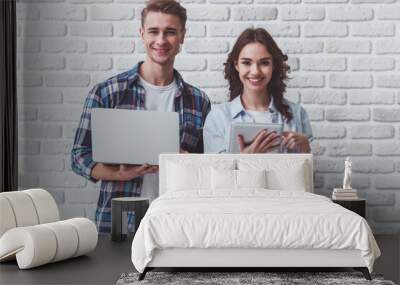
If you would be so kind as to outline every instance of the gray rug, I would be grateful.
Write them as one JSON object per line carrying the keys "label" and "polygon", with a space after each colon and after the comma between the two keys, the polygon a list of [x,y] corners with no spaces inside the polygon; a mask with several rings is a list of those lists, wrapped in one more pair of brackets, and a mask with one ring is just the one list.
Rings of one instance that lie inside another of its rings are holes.
{"label": "gray rug", "polygon": [[357,272],[148,272],[144,280],[138,281],[139,273],[134,273],[122,274],[116,285],[132,285],[136,284],[140,285],[153,284],[162,285],[166,284],[177,285],[195,284],[230,285],[262,284],[273,285],[292,285],[303,284],[334,285],[372,284],[377,285],[396,285],[392,281],[384,280],[382,276],[378,275],[372,275],[373,281],[366,280],[361,273]]}

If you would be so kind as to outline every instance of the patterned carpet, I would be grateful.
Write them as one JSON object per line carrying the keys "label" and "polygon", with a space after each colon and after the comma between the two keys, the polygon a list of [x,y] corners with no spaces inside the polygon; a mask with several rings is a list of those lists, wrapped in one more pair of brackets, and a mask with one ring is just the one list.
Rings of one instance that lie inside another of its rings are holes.
{"label": "patterned carpet", "polygon": [[148,272],[144,280],[138,281],[139,273],[134,273],[122,274],[116,284],[119,285],[132,285],[141,284],[139,285],[154,284],[160,285],[169,284],[173,285],[200,284],[225,285],[245,285],[249,284],[286,285],[310,284],[327,285],[356,285],[360,284],[377,285],[396,285],[392,281],[384,280],[382,276],[378,275],[372,275],[373,281],[366,280],[360,272]]}

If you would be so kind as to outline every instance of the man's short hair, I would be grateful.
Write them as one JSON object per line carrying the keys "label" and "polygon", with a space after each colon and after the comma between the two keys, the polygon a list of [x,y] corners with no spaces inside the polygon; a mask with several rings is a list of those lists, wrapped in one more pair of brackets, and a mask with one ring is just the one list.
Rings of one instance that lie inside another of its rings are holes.
{"label": "man's short hair", "polygon": [[186,9],[180,5],[181,4],[173,0],[150,0],[142,11],[141,16],[141,24],[143,28],[144,26],[144,22],[146,17],[149,12],[160,12],[166,14],[177,16],[180,20],[183,28],[185,28],[185,26],[187,18]]}

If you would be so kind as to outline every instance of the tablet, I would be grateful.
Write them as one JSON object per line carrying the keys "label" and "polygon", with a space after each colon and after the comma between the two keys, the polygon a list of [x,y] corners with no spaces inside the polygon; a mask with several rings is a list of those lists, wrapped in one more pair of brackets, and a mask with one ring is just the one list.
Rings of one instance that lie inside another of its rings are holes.
{"label": "tablet", "polygon": [[233,122],[231,126],[229,144],[229,153],[240,153],[239,145],[237,141],[237,137],[239,134],[243,136],[245,143],[247,144],[251,143],[259,132],[264,129],[268,130],[270,132],[275,132],[281,134],[283,130],[283,124],[277,124],[253,123]]}

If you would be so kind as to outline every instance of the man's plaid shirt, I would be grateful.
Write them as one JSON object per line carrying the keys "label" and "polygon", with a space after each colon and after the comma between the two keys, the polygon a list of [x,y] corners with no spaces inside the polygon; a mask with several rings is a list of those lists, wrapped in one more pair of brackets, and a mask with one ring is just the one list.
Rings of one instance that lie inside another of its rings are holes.
{"label": "man's plaid shirt", "polygon": [[[145,89],[138,83],[140,62],[134,68],[128,71],[117,75],[103,82],[96,85],[89,93],[86,99],[71,153],[71,158],[72,170],[78,174],[96,183],[96,180],[90,175],[95,163],[92,159],[91,124],[91,108],[109,108],[143,110],[145,109]],[[179,113],[180,129],[180,148],[192,153],[203,153],[203,143],[202,130],[206,117],[210,110],[210,103],[208,98],[205,93],[183,81],[179,73],[174,69],[174,75],[178,88],[174,103],[175,107],[175,111]],[[95,216],[96,222],[99,232],[110,232],[111,228],[111,198],[120,197],[140,196],[143,181],[143,177],[139,177],[129,181],[124,182],[114,181],[101,181],[100,192]]]}

